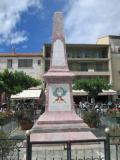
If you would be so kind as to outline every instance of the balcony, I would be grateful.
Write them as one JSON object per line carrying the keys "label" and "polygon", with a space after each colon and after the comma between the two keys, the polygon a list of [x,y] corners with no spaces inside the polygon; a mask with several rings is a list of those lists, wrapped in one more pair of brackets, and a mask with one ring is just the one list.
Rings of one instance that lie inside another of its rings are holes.
{"label": "balcony", "polygon": [[67,58],[69,62],[70,61],[109,61],[109,58],[75,58],[69,57],[71,58]]}
{"label": "balcony", "polygon": [[74,75],[79,76],[110,76],[110,71],[100,71],[102,72],[98,71],[100,72],[92,70],[87,70],[89,71],[72,71]]}

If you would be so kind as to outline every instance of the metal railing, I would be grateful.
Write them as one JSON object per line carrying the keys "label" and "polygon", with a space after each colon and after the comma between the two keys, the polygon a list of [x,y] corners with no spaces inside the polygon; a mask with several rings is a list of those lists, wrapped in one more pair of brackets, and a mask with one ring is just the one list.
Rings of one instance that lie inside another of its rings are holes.
{"label": "metal railing", "polygon": [[26,160],[111,160],[109,159],[108,158],[108,154],[109,152],[107,151],[108,147],[107,143],[105,138],[101,139],[82,140],[78,141],[70,141],[46,142],[30,142],[30,135],[28,135],[27,138],[27,151]]}
{"label": "metal railing", "polygon": [[0,160],[25,160],[26,158],[26,148],[24,146],[24,139],[13,139],[3,138],[1,139],[0,140]]}
{"label": "metal railing", "polygon": [[113,160],[111,159],[120,160],[120,136],[110,136],[110,154],[111,160]]}
{"label": "metal railing", "polygon": [[25,143],[25,139],[0,139],[0,160],[120,160],[120,136],[109,136],[109,134],[106,134],[106,138],[98,139],[85,140],[75,141],[57,142],[53,143],[49,142],[42,142],[42,143],[38,140],[37,144],[36,142],[30,142],[29,135],[27,137],[27,143]]}

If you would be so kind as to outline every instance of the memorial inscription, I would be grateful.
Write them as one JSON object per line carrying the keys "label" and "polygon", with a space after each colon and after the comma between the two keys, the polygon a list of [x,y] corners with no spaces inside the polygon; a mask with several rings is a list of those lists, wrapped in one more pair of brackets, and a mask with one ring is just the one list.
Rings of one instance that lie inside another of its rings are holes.
{"label": "memorial inscription", "polygon": [[70,111],[70,98],[69,85],[67,84],[50,84],[49,91],[49,111]]}

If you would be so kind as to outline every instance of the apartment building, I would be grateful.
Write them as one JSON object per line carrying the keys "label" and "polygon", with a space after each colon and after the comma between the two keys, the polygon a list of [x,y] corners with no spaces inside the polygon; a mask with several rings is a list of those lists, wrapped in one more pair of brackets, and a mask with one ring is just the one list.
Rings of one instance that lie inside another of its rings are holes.
{"label": "apartment building", "polygon": [[111,58],[112,78],[112,83],[113,89],[117,91],[118,93],[118,97],[120,97],[120,36],[110,35],[108,36],[102,37],[97,40],[97,44],[100,45],[98,44],[102,44],[106,45],[104,44],[110,45]]}
{"label": "apartment building", "polygon": [[[109,82],[107,83],[112,83],[112,79],[111,62],[111,55],[109,47],[109,45],[105,45],[89,44],[66,44],[66,51],[69,68],[74,74],[76,79],[82,79],[98,77],[98,76],[104,78]],[[51,48],[51,44],[45,44],[44,49],[45,65],[45,71],[47,71],[49,69],[50,61]]]}
{"label": "apartment building", "polygon": [[43,61],[43,57],[42,54],[38,53],[32,54],[34,53],[0,53],[0,72],[5,71],[3,70],[7,68],[10,71],[15,71],[15,70],[19,71],[23,71],[27,74],[37,79],[42,79],[42,77],[44,70],[43,63],[44,65]]}
{"label": "apartment building", "polygon": [[[98,77],[106,79],[108,83],[112,83],[112,78],[111,59],[111,55],[110,48],[109,44],[66,44],[66,52],[67,56],[68,64],[70,71],[72,71],[75,76],[75,79],[80,79],[78,80],[85,79],[89,79],[93,78]],[[51,48],[52,48],[51,44],[45,44],[44,46],[43,55],[45,58],[45,73],[49,68],[50,62]],[[86,99],[87,97],[83,94],[85,93],[77,93],[77,94],[73,92],[74,96],[74,99],[76,103],[80,101],[80,97],[82,99]],[[101,96],[99,96],[97,100],[100,101],[107,101],[107,99],[109,99],[107,94],[105,93],[104,95],[102,92]]]}

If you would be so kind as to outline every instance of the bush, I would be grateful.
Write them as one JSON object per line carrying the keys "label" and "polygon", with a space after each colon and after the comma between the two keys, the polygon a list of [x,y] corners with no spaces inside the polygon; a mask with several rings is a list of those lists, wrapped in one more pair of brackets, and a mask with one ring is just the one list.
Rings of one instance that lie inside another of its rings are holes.
{"label": "bush", "polygon": [[15,114],[16,119],[17,117],[18,123],[19,124],[20,124],[22,130],[24,128],[23,125],[26,125],[31,126],[27,128],[31,128],[33,125],[32,117],[32,113],[31,110],[27,109],[23,109],[23,110],[16,111]]}
{"label": "bush", "polygon": [[14,115],[17,120],[18,120],[18,123],[21,121],[24,113],[23,111],[16,111]]}
{"label": "bush", "polygon": [[13,115],[13,113],[8,107],[5,112],[4,111],[6,118],[11,118]]}
{"label": "bush", "polygon": [[88,126],[91,126],[89,127],[94,128],[98,126],[100,122],[100,120],[99,116],[93,108],[92,110],[88,111],[85,112],[83,116],[83,118],[84,122],[88,124]]}
{"label": "bush", "polygon": [[2,112],[0,112],[0,126],[3,126],[5,122],[6,117],[4,113]]}
{"label": "bush", "polygon": [[[1,138],[6,138],[7,136],[2,130],[0,130],[0,140]],[[0,142],[2,142],[0,141]],[[0,144],[1,144],[1,143]]]}

